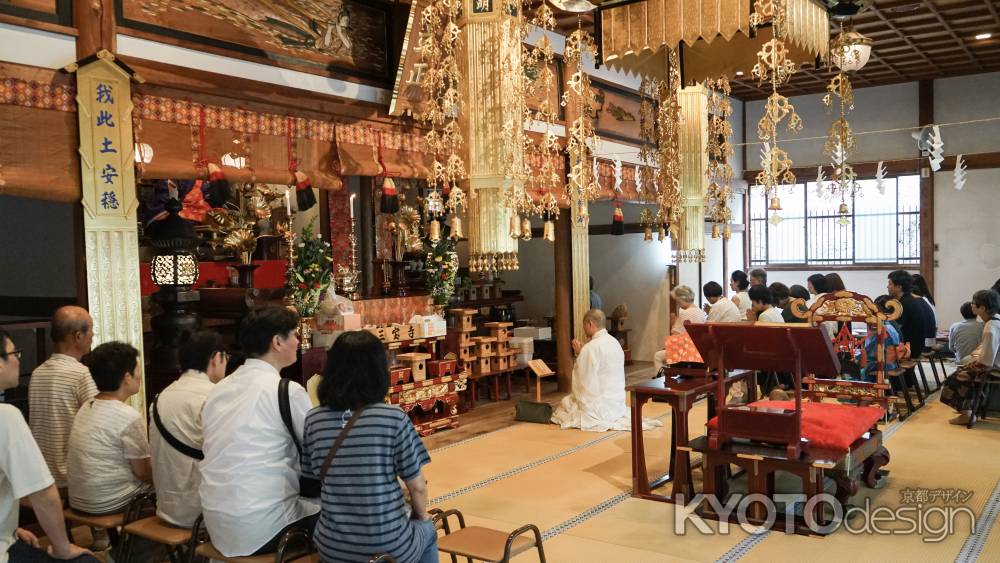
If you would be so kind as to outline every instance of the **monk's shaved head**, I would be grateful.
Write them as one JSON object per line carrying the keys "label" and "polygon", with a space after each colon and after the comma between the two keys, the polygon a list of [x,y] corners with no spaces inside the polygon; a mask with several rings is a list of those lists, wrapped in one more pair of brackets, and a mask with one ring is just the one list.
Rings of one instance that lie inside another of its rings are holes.
{"label": "monk's shaved head", "polygon": [[60,343],[65,341],[77,332],[81,332],[85,333],[89,331],[93,322],[91,316],[87,310],[78,306],[65,306],[58,308],[53,316],[51,330],[51,338],[53,342]]}
{"label": "monk's shaved head", "polygon": [[598,330],[606,327],[606,317],[603,311],[595,308],[588,311],[584,317],[584,322],[591,322]]}

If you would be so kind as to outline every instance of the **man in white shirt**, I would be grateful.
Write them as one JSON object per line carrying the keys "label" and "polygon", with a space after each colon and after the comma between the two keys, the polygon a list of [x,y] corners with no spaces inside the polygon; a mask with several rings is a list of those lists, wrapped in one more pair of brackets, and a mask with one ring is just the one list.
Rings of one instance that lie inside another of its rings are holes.
{"label": "man in white shirt", "polygon": [[959,309],[964,320],[952,324],[949,331],[948,349],[954,352],[956,363],[968,363],[974,350],[980,345],[983,329],[983,324],[972,310],[972,302],[965,302]]}
{"label": "man in white shirt", "polygon": [[[69,542],[63,520],[61,499],[50,471],[20,411],[12,405],[0,404],[0,563],[6,563],[10,560],[40,562],[72,559],[81,563],[96,563],[96,559],[86,550]],[[8,333],[0,327],[0,392],[16,387],[20,374],[20,355]],[[18,528],[19,499],[28,497],[41,527],[45,532],[51,546],[48,552],[40,548],[38,539],[29,531]]]}
{"label": "man in white shirt", "polygon": [[784,319],[782,315],[782,311],[773,306],[773,298],[771,292],[767,287],[761,286],[754,286],[749,289],[749,295],[752,305],[751,309],[748,313],[748,320],[771,323],[784,323]]}
{"label": "man in white shirt", "polygon": [[[153,459],[153,476],[157,499],[157,516],[172,525],[190,528],[201,513],[201,503],[197,493],[201,480],[198,465],[202,457],[202,408],[214,385],[225,377],[228,358],[221,336],[211,331],[201,331],[192,335],[180,346],[179,357],[183,374],[161,392],[150,407],[149,426],[150,445]],[[165,438],[160,430],[161,426],[171,438]]]}
{"label": "man in white shirt", "polygon": [[[200,464],[201,482],[199,490],[205,523],[213,544],[224,556],[231,557],[274,552],[284,530],[294,526],[313,530],[320,507],[299,496],[299,461],[296,447],[280,416],[278,397],[280,377],[279,370],[295,363],[299,340],[296,334],[298,319],[295,313],[279,306],[265,306],[253,310],[241,321],[239,344],[248,358],[244,365],[212,388],[202,412],[204,460]],[[293,382],[289,385],[290,413],[294,429],[300,444],[306,415],[312,406],[304,387]]]}
{"label": "man in white shirt", "polygon": [[723,298],[723,291],[721,285],[714,281],[706,283],[703,287],[703,292],[708,302],[706,306],[707,316],[707,322],[711,323],[726,322],[738,322],[742,320],[742,316],[738,308],[731,300]]}
{"label": "man in white shirt", "polygon": [[618,340],[610,335],[605,328],[606,318],[600,309],[590,309],[583,318],[584,333],[591,339],[584,345],[574,338],[572,342],[574,353],[578,356],[573,369],[572,384],[572,393],[563,399],[554,411],[551,421],[565,428],[579,428],[585,431],[600,432],[611,430],[626,430],[630,428],[629,413],[625,398],[624,352]]}
{"label": "man in white shirt", "polygon": [[90,351],[93,337],[93,320],[85,309],[73,305],[57,309],[52,319],[51,336],[54,346],[51,357],[35,369],[29,381],[29,423],[34,437],[59,488],[67,487],[67,474],[66,463],[68,442],[74,419],[81,406],[95,397],[98,391],[89,371],[79,360]]}

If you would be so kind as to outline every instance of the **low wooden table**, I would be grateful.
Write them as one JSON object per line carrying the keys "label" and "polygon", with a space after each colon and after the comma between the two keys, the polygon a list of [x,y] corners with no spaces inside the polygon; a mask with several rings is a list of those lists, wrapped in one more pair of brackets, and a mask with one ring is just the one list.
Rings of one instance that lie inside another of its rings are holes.
{"label": "low wooden table", "polygon": [[[692,480],[690,459],[688,414],[696,401],[704,397],[709,397],[708,420],[714,415],[713,394],[716,388],[715,376],[700,375],[683,377],[660,377],[627,387],[631,395],[631,414],[633,497],[664,502],[674,502],[677,491],[683,491],[687,499],[692,496]],[[668,403],[671,407],[672,427],[669,469],[668,474],[652,482],[649,481],[645,455],[642,425],[642,406],[650,400]],[[740,370],[726,377],[726,388],[739,381],[747,381],[749,402],[756,401],[756,386],[753,378],[754,372]],[[671,495],[661,495],[651,492],[671,481],[675,483]],[[682,470],[677,470],[677,461],[681,464]]]}

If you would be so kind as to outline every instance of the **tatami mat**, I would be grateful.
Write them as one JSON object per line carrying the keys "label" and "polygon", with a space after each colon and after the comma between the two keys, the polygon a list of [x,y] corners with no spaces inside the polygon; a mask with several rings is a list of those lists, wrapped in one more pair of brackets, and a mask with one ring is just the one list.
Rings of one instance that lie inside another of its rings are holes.
{"label": "tatami mat", "polygon": [[[518,424],[511,428],[437,452],[427,470],[432,497],[450,496],[437,507],[462,509],[470,523],[511,530],[530,521],[549,536],[545,544],[549,561],[714,561],[720,559],[754,561],[875,561],[954,560],[970,540],[968,521],[960,517],[954,532],[938,542],[924,542],[930,535],[855,535],[842,530],[823,538],[771,533],[754,541],[737,526],[731,526],[728,535],[702,535],[689,525],[686,535],[674,534],[674,505],[631,498],[631,445],[629,432],[596,434],[536,424]],[[852,502],[859,504],[869,497],[876,506],[898,507],[903,489],[962,489],[974,492],[967,505],[978,517],[1000,478],[1000,425],[989,420],[972,430],[947,424],[952,412],[934,400],[894,431],[886,444],[891,454],[890,479],[885,489],[862,491]],[[671,417],[665,404],[647,404],[644,413],[647,417],[661,417],[665,426],[644,433],[650,478],[666,471]],[[980,561],[1000,560],[1000,525],[992,523],[975,545]],[[703,434],[705,403],[699,403],[691,413],[692,436]],[[517,556],[516,561],[535,561],[534,551]],[[700,489],[700,471],[695,472],[696,485]]]}

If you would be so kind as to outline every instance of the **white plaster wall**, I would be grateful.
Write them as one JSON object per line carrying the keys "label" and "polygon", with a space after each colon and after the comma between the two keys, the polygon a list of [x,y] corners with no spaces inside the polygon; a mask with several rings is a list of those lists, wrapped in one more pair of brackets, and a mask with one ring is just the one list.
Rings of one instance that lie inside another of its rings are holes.
{"label": "white plaster wall", "polygon": [[[934,114],[936,122],[941,123],[968,121],[1000,116],[1000,72],[966,76],[935,80],[935,95]],[[946,154],[951,155],[998,151],[1000,147],[1000,120],[972,124],[949,126],[941,129]]]}
{"label": "white plaster wall", "polygon": [[19,26],[4,23],[0,23],[0,60],[20,64],[52,69],[60,68],[76,60],[76,52],[75,37]]}
{"label": "white plaster wall", "polygon": [[[855,109],[846,115],[855,133],[904,127],[917,126],[918,92],[917,82],[867,88],[859,88],[854,91]],[[805,96],[795,96],[791,100],[803,123],[803,129],[796,133],[789,133],[782,125],[778,132],[779,144],[787,151],[795,166],[824,165],[828,160],[822,153],[824,139],[835,116],[836,106],[828,112],[822,101],[823,93]],[[856,136],[857,145],[851,162],[868,162],[890,159],[913,158],[917,152],[909,131]],[[756,142],[756,125],[762,115],[764,100],[746,102],[747,142]],[[749,145],[747,149],[748,169],[759,169],[759,145]],[[819,139],[798,141],[794,140],[814,137]]]}
{"label": "white plaster wall", "polygon": [[[951,171],[935,173],[935,241],[937,248],[935,274],[935,297],[942,328],[960,319],[959,308],[962,303],[969,300],[975,291],[991,287],[1000,276],[1000,237],[997,229],[1000,216],[1000,169],[969,170],[963,191],[954,191]],[[992,137],[992,151],[1000,150],[997,137]]]}

